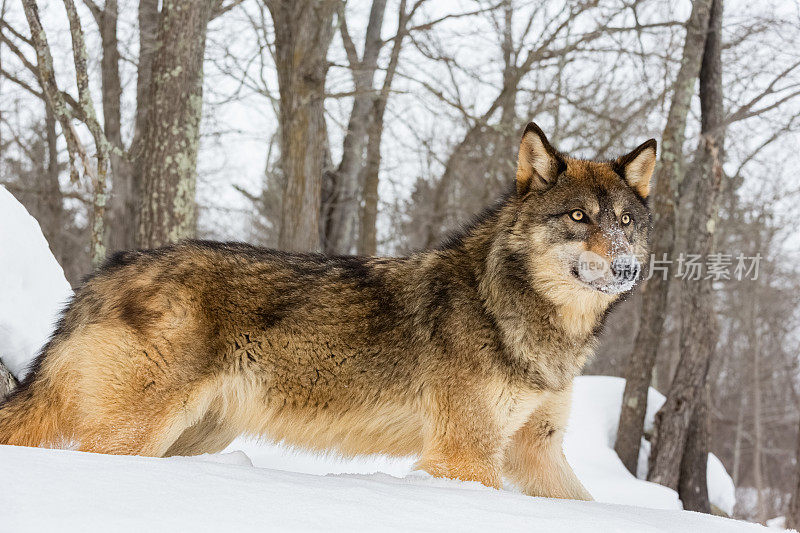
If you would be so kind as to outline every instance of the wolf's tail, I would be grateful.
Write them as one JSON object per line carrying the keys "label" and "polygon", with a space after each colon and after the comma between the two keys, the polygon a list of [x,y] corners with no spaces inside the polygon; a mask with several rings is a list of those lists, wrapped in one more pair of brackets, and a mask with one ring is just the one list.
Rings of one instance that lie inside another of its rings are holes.
{"label": "wolf's tail", "polygon": [[60,410],[60,403],[54,392],[47,382],[31,376],[15,390],[7,400],[0,404],[0,444],[26,446],[47,446],[55,444],[60,434],[58,425]]}

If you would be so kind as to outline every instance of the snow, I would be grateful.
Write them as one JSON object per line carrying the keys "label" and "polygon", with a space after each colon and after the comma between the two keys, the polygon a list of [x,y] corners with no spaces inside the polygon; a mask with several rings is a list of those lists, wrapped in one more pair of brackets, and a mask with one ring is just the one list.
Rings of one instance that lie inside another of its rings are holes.
{"label": "snow", "polygon": [[4,530],[22,533],[57,530],[61,532],[216,531],[484,531],[615,532],[745,532],[768,531],[761,526],[685,511],[647,509],[602,503],[533,498],[512,492],[492,490],[481,485],[415,475],[400,479],[386,474],[316,475],[252,467],[233,461],[210,462],[205,458],[152,459],[143,457],[98,455],[72,451],[0,446],[0,479],[13,481],[4,488],[1,523]]}
{"label": "snow", "polygon": [[16,532],[58,530],[63,532],[122,531],[260,531],[271,529],[294,531],[517,531],[546,530],[552,532],[751,532],[768,530],[754,524],[683,511],[674,491],[636,478],[627,472],[611,448],[622,383],[615,377],[581,377],[576,379],[574,407],[565,446],[571,464],[598,502],[584,502],[528,497],[512,490],[493,490],[476,483],[433,478],[412,468],[413,458],[393,459],[380,456],[345,459],[302,452],[246,439],[237,439],[226,453],[165,459],[91,454],[73,451],[0,446],[0,480],[14,480],[2,496],[2,526]]}
{"label": "snow", "polygon": [[[769,528],[782,530],[785,529],[786,517],[784,516],[779,516],[772,519],[766,521],[766,526]],[[795,531],[794,529],[790,531]]]}
{"label": "snow", "polygon": [[736,503],[735,488],[732,478],[727,472],[724,466],[718,457],[710,453],[708,457],[707,470],[707,484],[711,503],[727,514],[731,516]]}
{"label": "snow", "polygon": [[[572,412],[565,444],[565,451],[578,476],[597,500],[662,508],[682,508],[675,491],[658,485],[635,480],[627,471],[613,450],[625,383],[625,379],[608,376],[582,376],[576,378]],[[735,502],[735,488],[732,480],[719,459],[710,453],[707,465],[707,481],[711,503],[727,514],[732,515]],[[652,432],[655,415],[665,401],[665,397],[651,387],[649,391],[644,425],[646,433]],[[649,442],[643,440],[637,471],[638,478],[645,479],[650,448]]]}
{"label": "snow", "polygon": [[[565,440],[565,452],[570,463],[578,476],[595,499],[599,501],[666,509],[682,509],[676,492],[663,486],[638,479],[628,472],[613,449],[615,443],[624,379],[605,376],[583,376],[576,378],[574,385],[573,406]],[[652,404],[657,392],[651,388],[647,405]]]}
{"label": "snow", "polygon": [[50,335],[58,313],[72,293],[61,267],[52,254],[38,223],[14,197],[0,184],[0,359],[20,379],[25,375],[27,366]]}

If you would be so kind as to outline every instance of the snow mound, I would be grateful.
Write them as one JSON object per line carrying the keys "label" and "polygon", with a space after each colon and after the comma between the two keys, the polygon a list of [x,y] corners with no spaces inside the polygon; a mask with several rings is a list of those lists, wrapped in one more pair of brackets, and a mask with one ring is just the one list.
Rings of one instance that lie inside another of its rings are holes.
{"label": "snow mound", "polygon": [[252,467],[253,463],[246,453],[240,450],[224,453],[204,454],[188,457],[171,457],[170,460],[189,461],[196,461],[223,464]]}
{"label": "snow mound", "polygon": [[731,517],[736,503],[735,486],[731,477],[718,457],[712,453],[709,453],[707,467],[707,483],[710,502]]}
{"label": "snow mound", "polygon": [[[581,376],[574,380],[573,403],[565,440],[565,453],[579,478],[597,501],[664,509],[683,509],[676,492],[663,486],[638,479],[627,471],[613,449],[616,434],[625,379],[605,376]],[[650,405],[661,395],[653,389],[649,390],[647,419],[653,417],[657,409],[651,410]]]}
{"label": "snow mound", "polygon": [[23,378],[29,364],[50,335],[59,312],[72,293],[61,267],[52,254],[38,223],[14,197],[0,184],[0,359],[19,379]]}
{"label": "snow mound", "polygon": [[532,498],[513,492],[490,489],[477,484],[415,476],[400,479],[387,474],[319,476],[214,462],[90,454],[72,451],[0,446],[0,479],[13,480],[2,497],[2,529],[19,533],[46,531],[75,532],[157,532],[188,531],[200,532],[323,531],[461,531],[634,532],[640,533],[702,531],[729,533],[768,531],[763,526],[685,511],[647,509],[602,503]]}
{"label": "snow mound", "polygon": [[[682,508],[676,492],[662,486],[644,481],[651,444],[643,439],[637,471],[638,480],[627,471],[613,450],[617,429],[625,383],[623,378],[607,376],[582,376],[575,379],[573,403],[565,444],[565,451],[578,476],[597,500],[662,508]],[[732,515],[735,502],[735,489],[732,479],[719,459],[710,453],[707,465],[707,481],[710,502],[727,514]],[[665,396],[651,387],[648,392],[648,400],[645,418],[645,431],[652,432],[655,415],[665,401]]]}

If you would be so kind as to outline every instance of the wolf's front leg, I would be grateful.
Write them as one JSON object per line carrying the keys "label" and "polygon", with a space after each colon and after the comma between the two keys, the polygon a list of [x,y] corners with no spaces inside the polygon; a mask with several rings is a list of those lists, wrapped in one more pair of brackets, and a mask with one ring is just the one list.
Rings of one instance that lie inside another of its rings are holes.
{"label": "wolf's front leg", "polygon": [[429,410],[426,414],[425,433],[422,454],[416,468],[424,470],[435,477],[444,477],[466,481],[477,481],[487,486],[500,489],[502,485],[503,453],[504,436],[490,413],[490,408],[481,408],[482,398],[477,396],[471,397],[463,391],[429,401]]}
{"label": "wolf's front leg", "polygon": [[593,498],[580,482],[567,461],[562,449],[564,432],[571,401],[571,389],[557,393],[547,393],[548,397],[532,415],[525,425],[515,433],[506,451],[505,457],[504,474],[513,481],[528,495],[555,498],[583,500],[591,501]]}

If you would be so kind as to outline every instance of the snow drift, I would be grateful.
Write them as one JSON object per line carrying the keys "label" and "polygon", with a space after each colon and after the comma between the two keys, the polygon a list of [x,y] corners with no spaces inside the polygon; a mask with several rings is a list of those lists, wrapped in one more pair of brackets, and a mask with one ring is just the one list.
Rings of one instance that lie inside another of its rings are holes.
{"label": "snow drift", "polygon": [[29,363],[50,335],[58,313],[72,292],[61,267],[52,254],[38,223],[14,197],[0,184],[0,358],[17,378],[22,379]]}
{"label": "snow drift", "polygon": [[220,462],[183,458],[161,459],[127,456],[109,456],[70,451],[0,446],[0,480],[15,480],[4,488],[0,529],[19,533],[47,531],[76,532],[253,531],[488,531],[609,532],[717,532],[724,533],[768,531],[758,525],[683,511],[650,509],[601,503],[533,498],[512,492],[490,489],[478,484],[428,478],[416,475],[398,479],[387,474],[322,476],[249,467],[241,455],[229,460],[223,455]]}

